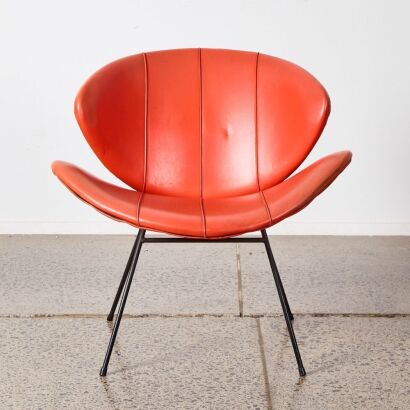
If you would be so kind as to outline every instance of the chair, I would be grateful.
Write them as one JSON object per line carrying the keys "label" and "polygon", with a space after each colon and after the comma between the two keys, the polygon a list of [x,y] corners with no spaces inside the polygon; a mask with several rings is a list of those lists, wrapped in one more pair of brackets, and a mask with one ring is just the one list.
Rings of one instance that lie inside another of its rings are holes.
{"label": "chair", "polygon": [[[351,151],[341,151],[325,157],[290,177],[307,156],[320,136],[330,112],[330,102],[326,91],[316,79],[303,69],[287,61],[260,53],[217,49],[180,49],[137,54],[112,62],[92,75],[81,88],[75,100],[75,116],[88,143],[105,167],[130,188],[125,188],[105,182],[76,166],[62,161],[53,161],[52,170],[65,186],[79,198],[110,218],[130,224],[139,230],[107,320],[112,321],[120,298],[120,304],[100,375],[105,376],[142,245],[149,242],[260,242],[265,246],[301,377],[306,375],[292,325],[293,316],[275,262],[266,232],[267,228],[300,211],[329,186],[351,161]],[[147,230],[170,234],[174,237],[144,236]],[[262,231],[260,237],[236,236],[258,230]]]}

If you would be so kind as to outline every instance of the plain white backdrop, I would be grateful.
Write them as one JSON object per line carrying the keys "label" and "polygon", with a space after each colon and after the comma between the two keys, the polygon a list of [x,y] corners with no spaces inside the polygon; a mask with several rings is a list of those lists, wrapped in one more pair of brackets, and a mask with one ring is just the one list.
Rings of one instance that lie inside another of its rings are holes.
{"label": "plain white backdrop", "polygon": [[132,233],[133,229],[105,218],[70,194],[50,172],[50,163],[55,159],[63,159],[74,163],[107,180],[116,181],[98,161],[84,139],[73,117],[73,103],[76,92],[87,77],[104,64],[121,57],[143,51],[190,47],[224,48],[259,51],[287,59],[305,68],[318,78],[327,89],[332,101],[332,112],[322,137],[302,167],[327,154],[343,149],[353,150],[353,162],[328,190],[302,212],[273,228],[269,233],[294,234],[410,234],[410,23],[410,2],[381,0],[261,0],[257,1],[221,0],[70,1],[37,0],[17,1],[0,0],[0,131],[1,144],[0,177],[0,233]]}

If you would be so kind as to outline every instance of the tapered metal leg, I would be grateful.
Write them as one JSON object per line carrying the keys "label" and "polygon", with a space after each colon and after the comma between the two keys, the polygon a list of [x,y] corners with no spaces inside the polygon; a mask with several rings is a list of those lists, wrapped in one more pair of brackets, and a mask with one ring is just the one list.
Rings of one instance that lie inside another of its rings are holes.
{"label": "tapered metal leg", "polygon": [[132,260],[136,250],[138,239],[139,238],[136,238],[131,252],[128,260],[122,277],[116,294],[110,311],[107,317],[107,321],[112,321],[117,305],[123,289],[130,269],[131,263]]}
{"label": "tapered metal leg", "polygon": [[[279,288],[278,286],[278,291],[282,293],[284,299],[285,305],[289,315],[291,321],[293,321],[294,317],[290,308],[286,294],[282,283],[280,275],[273,257],[273,253],[271,249],[267,234],[266,235],[266,230],[262,230],[262,236],[264,240],[265,246],[268,245],[270,249],[270,252],[272,255],[273,262],[275,266],[277,273]],[[264,235],[265,232],[265,237]]]}
{"label": "tapered metal leg", "polygon": [[100,376],[106,376],[109,362],[120,324],[130,288],[140,252],[145,234],[145,230],[140,229],[138,233],[135,245],[135,250],[132,254],[132,256],[128,272],[125,283],[125,287],[123,291],[118,313],[115,321],[114,326],[108,346],[103,365],[100,371]]}
{"label": "tapered metal leg", "polygon": [[300,376],[305,376],[306,374],[294,332],[291,320],[291,314],[290,310],[280,277],[273,255],[270,245],[266,230],[262,230],[261,232],[271,267],[278,293],[287,326],[289,334],[298,366]]}

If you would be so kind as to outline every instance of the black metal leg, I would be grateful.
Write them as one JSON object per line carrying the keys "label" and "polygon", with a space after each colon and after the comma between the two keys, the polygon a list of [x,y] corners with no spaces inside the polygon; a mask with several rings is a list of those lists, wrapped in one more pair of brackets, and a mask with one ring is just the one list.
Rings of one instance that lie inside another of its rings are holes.
{"label": "black metal leg", "polygon": [[298,366],[300,376],[305,376],[306,374],[294,332],[291,320],[291,314],[290,310],[280,277],[273,255],[270,245],[266,230],[262,230],[261,232],[271,267],[278,293],[288,330],[291,341]]}
{"label": "black metal leg", "polygon": [[128,260],[122,277],[116,294],[110,311],[107,317],[107,321],[112,321],[117,305],[123,289],[130,269],[131,263],[132,260],[136,250],[138,239],[139,238],[136,238],[131,252]]}
{"label": "black metal leg", "polygon": [[118,331],[127,299],[130,288],[140,252],[145,234],[145,230],[140,229],[137,236],[135,250],[132,254],[132,256],[126,280],[125,285],[120,304],[118,314],[117,314],[114,326],[108,346],[103,365],[100,371],[100,376],[106,376],[108,366],[112,351]]}
{"label": "black metal leg", "polygon": [[[278,291],[281,292],[284,298],[285,305],[289,315],[291,321],[293,321],[294,317],[290,308],[286,294],[282,283],[280,275],[275,262],[274,260],[273,253],[271,249],[267,234],[266,234],[266,230],[262,230],[262,235],[265,245],[269,246],[272,256],[273,262],[275,266],[277,274],[279,287],[278,286]],[[263,233],[263,232],[265,232],[265,237]],[[266,239],[265,238],[266,235]]]}

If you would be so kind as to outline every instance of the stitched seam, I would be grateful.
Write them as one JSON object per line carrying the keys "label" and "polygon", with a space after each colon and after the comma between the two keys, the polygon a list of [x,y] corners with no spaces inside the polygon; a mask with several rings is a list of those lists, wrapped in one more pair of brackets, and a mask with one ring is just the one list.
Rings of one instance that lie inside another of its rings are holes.
{"label": "stitched seam", "polygon": [[143,54],[144,60],[144,108],[145,106],[144,113],[144,168],[143,183],[143,187],[141,195],[138,206],[137,217],[137,221],[140,225],[140,210],[146,187],[147,163],[147,127],[148,105],[148,73],[146,53]]}
{"label": "stitched seam", "polygon": [[262,198],[270,223],[272,223],[272,219],[268,205],[265,197],[260,187],[259,172],[259,163],[258,140],[258,103],[257,105],[258,99],[258,73],[259,53],[258,51],[256,58],[255,81],[255,153],[256,173],[257,179],[258,191]]}
{"label": "stitched seam", "polygon": [[256,56],[255,77],[255,99],[254,110],[255,120],[254,118],[255,124],[255,154],[256,174],[257,180],[258,190],[260,193],[259,171],[259,165],[258,144],[258,117],[257,113],[258,109],[258,103],[257,105],[258,95],[257,91],[258,89],[258,69],[259,51]]}
{"label": "stitched seam", "polygon": [[263,201],[265,205],[266,210],[269,218],[270,224],[272,224],[272,218],[269,207],[268,206],[265,196],[263,191],[259,191],[260,195],[261,194]]}
{"label": "stitched seam", "polygon": [[202,57],[201,48],[199,48],[199,98],[200,120],[199,128],[200,134],[200,192],[200,203],[203,225],[204,238],[206,238],[206,221],[204,209],[203,196],[203,134],[202,111]]}

